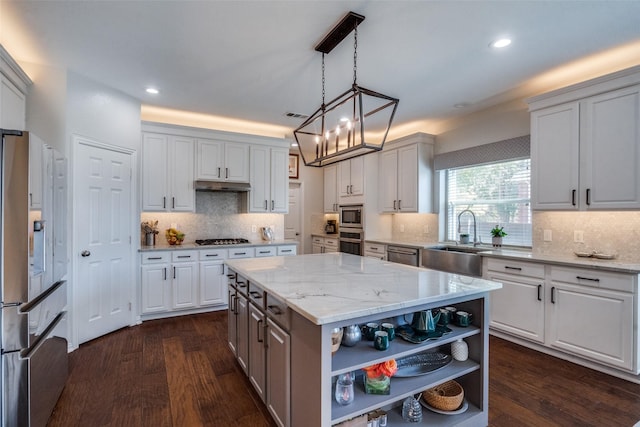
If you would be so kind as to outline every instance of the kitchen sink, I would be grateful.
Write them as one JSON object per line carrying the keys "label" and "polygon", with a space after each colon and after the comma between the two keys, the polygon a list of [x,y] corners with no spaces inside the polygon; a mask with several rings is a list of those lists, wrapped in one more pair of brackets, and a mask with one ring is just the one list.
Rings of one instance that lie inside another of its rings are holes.
{"label": "kitchen sink", "polygon": [[484,248],[461,246],[438,246],[424,249],[422,253],[422,267],[469,276],[482,277],[482,260],[481,253],[489,251],[491,249]]}

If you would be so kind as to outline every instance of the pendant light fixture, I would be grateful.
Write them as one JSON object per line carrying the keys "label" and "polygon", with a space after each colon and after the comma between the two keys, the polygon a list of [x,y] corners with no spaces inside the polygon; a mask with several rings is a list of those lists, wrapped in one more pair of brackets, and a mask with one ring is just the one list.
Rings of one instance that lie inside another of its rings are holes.
{"label": "pendant light fixture", "polygon": [[[382,150],[398,104],[398,99],[358,86],[357,81],[357,66],[358,26],[366,17],[350,11],[314,49],[322,54],[322,103],[319,109],[293,132],[305,165],[319,167],[373,152]],[[325,56],[353,31],[354,33],[353,79],[352,87],[328,103],[325,103]]]}

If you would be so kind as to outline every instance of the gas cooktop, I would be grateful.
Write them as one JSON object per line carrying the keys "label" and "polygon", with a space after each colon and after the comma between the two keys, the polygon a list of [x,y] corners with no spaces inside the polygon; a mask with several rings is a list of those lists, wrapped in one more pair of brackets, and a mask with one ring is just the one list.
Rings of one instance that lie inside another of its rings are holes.
{"label": "gas cooktop", "polygon": [[211,238],[209,239],[201,239],[195,240],[195,244],[203,246],[212,245],[225,245],[246,244],[250,242],[246,239],[242,238]]}

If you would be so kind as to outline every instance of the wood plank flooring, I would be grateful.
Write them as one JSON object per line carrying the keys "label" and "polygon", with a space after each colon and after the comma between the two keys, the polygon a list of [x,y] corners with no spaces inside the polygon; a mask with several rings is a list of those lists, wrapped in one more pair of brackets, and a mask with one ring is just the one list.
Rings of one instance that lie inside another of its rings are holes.
{"label": "wood plank flooring", "polygon": [[[170,427],[219,426],[258,427],[275,425],[264,406],[235,361],[226,344],[227,327],[225,311],[144,322],[138,326],[123,329],[85,344],[70,355],[70,376],[62,395],[48,423],[50,427],[92,426],[165,426]],[[631,426],[640,419],[640,386],[496,338],[490,337],[490,377],[489,410],[490,425],[498,427],[529,426]]]}

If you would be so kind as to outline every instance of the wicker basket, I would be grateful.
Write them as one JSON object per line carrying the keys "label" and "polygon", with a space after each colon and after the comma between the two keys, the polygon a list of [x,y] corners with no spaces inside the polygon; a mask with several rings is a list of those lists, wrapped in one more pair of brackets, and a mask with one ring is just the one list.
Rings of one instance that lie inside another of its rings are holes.
{"label": "wicker basket", "polygon": [[431,407],[445,411],[452,411],[458,409],[462,404],[464,396],[464,390],[460,384],[452,380],[427,390],[423,394],[423,398]]}

